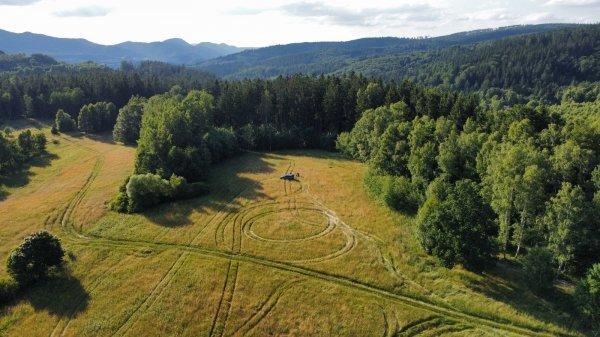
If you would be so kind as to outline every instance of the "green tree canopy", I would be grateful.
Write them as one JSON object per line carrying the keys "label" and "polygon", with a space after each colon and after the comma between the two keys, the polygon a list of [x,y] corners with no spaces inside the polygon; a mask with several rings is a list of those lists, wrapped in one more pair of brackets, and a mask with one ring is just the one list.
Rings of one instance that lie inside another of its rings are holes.
{"label": "green tree canopy", "polygon": [[59,239],[46,231],[41,231],[28,236],[24,240],[10,255],[7,262],[7,270],[20,285],[27,285],[36,282],[48,276],[48,274],[51,268],[60,267],[63,261],[64,252],[61,246]]}

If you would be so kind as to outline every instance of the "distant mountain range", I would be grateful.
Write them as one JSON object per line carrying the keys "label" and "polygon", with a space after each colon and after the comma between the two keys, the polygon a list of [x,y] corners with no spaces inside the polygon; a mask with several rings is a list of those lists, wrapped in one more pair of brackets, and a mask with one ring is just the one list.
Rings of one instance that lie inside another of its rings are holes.
{"label": "distant mountain range", "polygon": [[372,58],[433,50],[451,46],[468,45],[488,41],[492,41],[519,35],[545,32],[562,28],[567,28],[579,26],[574,24],[542,24],[540,25],[526,25],[470,31],[445,36],[429,38],[396,38],[392,37],[378,38],[366,38],[344,42],[314,42],[287,44],[247,50],[241,52],[207,60],[199,63],[197,67],[225,78],[237,79],[241,78],[268,77],[298,73],[315,74],[325,74],[334,73],[344,69],[352,69],[354,63],[368,60]]}
{"label": "distant mountain range", "polygon": [[91,61],[117,68],[123,60],[135,62],[146,60],[162,61],[174,64],[194,64],[205,60],[239,52],[245,49],[225,44],[208,43],[190,44],[181,39],[171,39],[160,42],[145,43],[141,42],[126,42],[114,45],[103,45],[94,43],[84,39],[59,38],[26,32],[22,33],[15,33],[0,29],[0,50],[12,54],[18,53],[33,54],[39,53],[50,56],[60,61],[71,63],[78,63]]}
{"label": "distant mountain range", "polygon": [[[543,24],[541,25],[524,25],[471,31],[430,38],[398,38],[394,37],[366,38],[343,42],[310,42],[281,45],[252,49],[240,48],[224,44],[202,43],[192,45],[181,39],[171,39],[160,42],[143,43],[139,42],[126,42],[114,45],[101,45],[82,39],[57,38],[39,34],[28,33],[16,33],[0,30],[0,51],[10,54],[18,53],[47,55],[59,61],[70,63],[77,63],[91,61],[117,68],[123,60],[135,62],[150,60],[190,66],[210,72],[220,77],[234,79],[260,77],[264,78],[297,73],[314,74],[328,74],[352,71],[360,72],[366,75],[398,78],[410,72],[406,67],[414,59],[424,63],[423,57],[417,53],[436,51],[455,46],[468,46],[483,42],[491,42],[511,37],[571,28],[581,26],[574,24]],[[38,58],[17,61],[35,64],[39,63]],[[16,59],[12,56],[11,61],[12,67]],[[397,58],[402,58],[402,62],[398,62]]]}

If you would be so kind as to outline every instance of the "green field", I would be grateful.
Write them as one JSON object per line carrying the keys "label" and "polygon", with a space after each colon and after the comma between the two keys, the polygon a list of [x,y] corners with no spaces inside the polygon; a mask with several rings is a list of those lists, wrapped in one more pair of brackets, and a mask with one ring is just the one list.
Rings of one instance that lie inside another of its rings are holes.
{"label": "green field", "polygon": [[[92,138],[51,135],[46,127],[49,142],[47,158],[20,175],[7,180],[0,207],[0,257],[4,262],[11,249],[30,233],[45,228],[60,237],[68,253],[67,273],[27,292],[17,302],[2,309],[0,316],[0,336],[329,336],[535,336],[580,335],[570,329],[569,317],[556,305],[532,294],[523,284],[518,269],[504,262],[485,274],[475,274],[460,268],[445,269],[420,249],[414,237],[412,217],[390,211],[367,196],[361,184],[366,166],[331,153],[313,151],[269,153],[247,153],[213,167],[209,180],[212,192],[205,197],[161,206],[143,214],[127,215],[107,211],[106,204],[132,169],[135,149],[115,144],[107,137]],[[284,182],[278,178],[285,171],[301,172],[299,182]],[[5,265],[1,263],[0,274],[6,276]]]}

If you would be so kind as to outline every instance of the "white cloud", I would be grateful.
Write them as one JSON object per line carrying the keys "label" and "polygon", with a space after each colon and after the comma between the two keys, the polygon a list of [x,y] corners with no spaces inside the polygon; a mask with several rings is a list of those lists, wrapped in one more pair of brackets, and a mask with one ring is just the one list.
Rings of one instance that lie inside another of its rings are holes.
{"label": "white cloud", "polygon": [[72,9],[55,11],[53,14],[58,17],[100,17],[108,15],[111,11],[111,9],[106,7],[96,6],[89,6],[85,7],[80,7]]}
{"label": "white cloud", "polygon": [[40,0],[0,0],[0,6],[4,5],[7,6],[27,6],[42,1]]}
{"label": "white cloud", "polygon": [[544,2],[545,5],[552,6],[575,7],[595,7],[600,6],[600,0],[548,0]]}
{"label": "white cloud", "polygon": [[540,12],[538,13],[534,13],[527,15],[523,18],[525,23],[533,23],[554,22],[560,22],[564,21],[564,19],[555,15],[555,14],[548,12]]}
{"label": "white cloud", "polygon": [[332,24],[342,26],[359,26],[370,27],[380,25],[392,26],[399,25],[404,25],[410,22],[429,22],[439,20],[442,14],[440,10],[426,3],[418,4],[410,4],[382,7],[371,7],[354,9],[328,4],[322,1],[318,2],[297,1],[276,7],[264,8],[238,8],[228,12],[231,14],[238,15],[254,15],[266,12],[278,11],[290,16],[304,18],[327,24]]}
{"label": "white cloud", "polygon": [[[111,44],[127,41],[155,41],[178,37],[194,43],[208,41],[251,47],[306,41],[336,41],[377,36],[397,36],[401,37],[436,36],[477,29],[530,23],[561,22],[597,22],[599,18],[598,7],[594,7],[600,0],[372,0],[223,0],[216,1],[163,0],[38,0],[0,0],[0,28],[16,32],[28,31],[61,37],[85,38],[98,43]],[[78,19],[77,29],[73,29],[73,21]],[[89,10],[99,6],[100,10]]]}
{"label": "white cloud", "polygon": [[468,13],[460,19],[466,20],[477,21],[504,21],[515,20],[519,18],[519,15],[511,12],[505,8],[495,8],[493,9],[489,9]]}

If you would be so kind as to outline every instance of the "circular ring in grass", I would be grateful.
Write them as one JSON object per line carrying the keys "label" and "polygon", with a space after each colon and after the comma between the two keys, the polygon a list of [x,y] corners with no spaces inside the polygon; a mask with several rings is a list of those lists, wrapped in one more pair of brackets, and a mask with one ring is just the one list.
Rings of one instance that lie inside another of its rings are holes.
{"label": "circular ring in grass", "polygon": [[286,207],[282,208],[271,207],[266,209],[262,209],[249,217],[243,220],[243,230],[245,235],[252,239],[262,241],[278,243],[286,243],[307,241],[315,239],[326,235],[335,229],[336,225],[323,211],[317,208],[304,205],[299,205],[298,207],[290,208]]}

